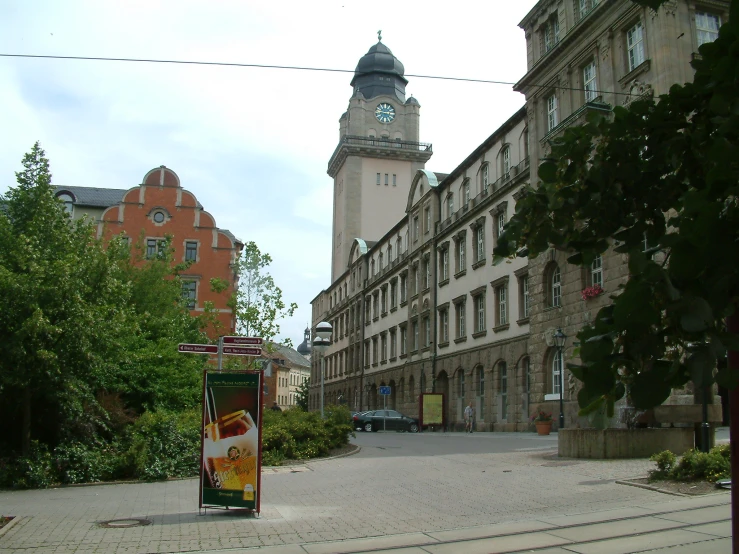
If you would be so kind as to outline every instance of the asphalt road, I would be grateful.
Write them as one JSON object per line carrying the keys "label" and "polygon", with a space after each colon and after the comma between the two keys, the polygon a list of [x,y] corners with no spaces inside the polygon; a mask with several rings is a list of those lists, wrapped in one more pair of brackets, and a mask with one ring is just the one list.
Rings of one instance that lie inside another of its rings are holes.
{"label": "asphalt road", "polygon": [[449,454],[485,454],[544,451],[557,448],[557,435],[539,436],[534,433],[432,433],[378,432],[368,433],[356,430],[356,437],[350,441],[362,448],[358,456],[363,458],[400,456],[411,457],[422,457]]}

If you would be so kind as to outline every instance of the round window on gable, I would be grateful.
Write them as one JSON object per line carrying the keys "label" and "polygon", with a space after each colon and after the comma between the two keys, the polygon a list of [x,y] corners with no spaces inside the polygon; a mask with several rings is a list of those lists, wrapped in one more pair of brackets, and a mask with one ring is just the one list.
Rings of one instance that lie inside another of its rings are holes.
{"label": "round window on gable", "polygon": [[165,215],[163,211],[155,211],[153,215],[153,219],[155,223],[163,223],[165,220]]}

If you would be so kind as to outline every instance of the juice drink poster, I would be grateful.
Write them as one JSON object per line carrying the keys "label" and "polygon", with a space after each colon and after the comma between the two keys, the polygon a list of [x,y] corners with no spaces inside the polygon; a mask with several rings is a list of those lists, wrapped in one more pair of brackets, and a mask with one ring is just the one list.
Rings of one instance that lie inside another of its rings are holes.
{"label": "juice drink poster", "polygon": [[201,504],[235,507],[257,508],[260,479],[260,437],[261,375],[255,372],[236,373],[205,373],[204,420],[202,443],[202,493]]}

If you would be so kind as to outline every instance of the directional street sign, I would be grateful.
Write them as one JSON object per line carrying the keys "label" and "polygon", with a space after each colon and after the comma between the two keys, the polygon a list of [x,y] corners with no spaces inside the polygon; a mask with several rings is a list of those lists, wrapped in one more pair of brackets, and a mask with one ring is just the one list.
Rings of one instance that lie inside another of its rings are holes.
{"label": "directional street sign", "polygon": [[223,336],[223,344],[244,345],[262,345],[264,340],[260,337],[254,337],[232,336]]}
{"label": "directional street sign", "polygon": [[178,352],[183,353],[213,354],[218,354],[218,345],[191,344],[183,343],[178,344]]}
{"label": "directional street sign", "polygon": [[391,393],[391,387],[389,386],[380,386],[379,389],[379,394],[382,395],[390,395]]}
{"label": "directional street sign", "polygon": [[233,346],[223,346],[223,354],[237,355],[248,356],[259,356],[263,353],[260,348],[253,348]]}

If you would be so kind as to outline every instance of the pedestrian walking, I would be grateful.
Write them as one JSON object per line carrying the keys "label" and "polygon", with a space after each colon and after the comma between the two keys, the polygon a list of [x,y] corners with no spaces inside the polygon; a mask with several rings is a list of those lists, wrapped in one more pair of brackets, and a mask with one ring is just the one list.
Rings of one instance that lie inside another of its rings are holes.
{"label": "pedestrian walking", "polygon": [[472,433],[474,428],[474,422],[475,410],[473,406],[473,402],[471,400],[469,404],[464,411],[464,416],[466,425],[465,430],[467,432]]}

